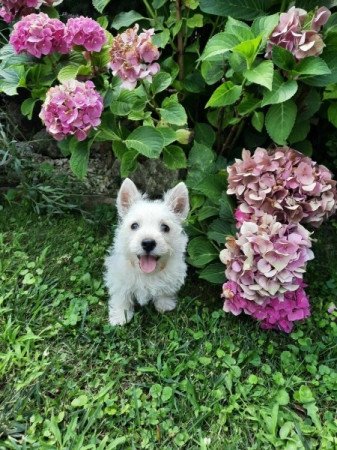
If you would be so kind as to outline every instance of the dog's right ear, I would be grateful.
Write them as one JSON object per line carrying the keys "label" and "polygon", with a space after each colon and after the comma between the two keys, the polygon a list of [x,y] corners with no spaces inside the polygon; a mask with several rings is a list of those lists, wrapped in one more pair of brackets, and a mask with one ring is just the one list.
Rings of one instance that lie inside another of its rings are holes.
{"label": "dog's right ear", "polygon": [[138,190],[135,184],[127,177],[122,184],[117,197],[117,208],[119,216],[122,217],[126,214],[133,203],[141,198],[141,194]]}

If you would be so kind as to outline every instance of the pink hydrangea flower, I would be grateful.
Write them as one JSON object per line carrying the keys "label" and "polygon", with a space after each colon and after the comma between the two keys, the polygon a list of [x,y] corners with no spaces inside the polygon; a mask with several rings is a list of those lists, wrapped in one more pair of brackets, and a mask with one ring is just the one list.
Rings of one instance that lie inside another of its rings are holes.
{"label": "pink hydrangea flower", "polygon": [[308,223],[316,227],[320,226],[324,220],[334,214],[337,208],[337,198],[336,181],[332,179],[332,174],[325,166],[319,165],[304,155],[292,149],[286,147],[278,148],[271,152],[258,147],[252,156],[248,150],[243,150],[242,160],[236,159],[235,163],[228,168],[228,194],[235,194],[237,198],[242,204],[236,214],[237,221],[247,220],[250,214],[258,214],[258,210],[275,215],[280,222]]}
{"label": "pink hydrangea flower", "polygon": [[267,214],[260,216],[252,216],[251,221],[243,223],[236,237],[227,237],[226,248],[220,252],[220,259],[226,266],[225,274],[228,280],[237,284],[240,289],[241,296],[246,299],[262,305],[267,298],[279,297],[281,300],[286,292],[297,290],[299,281],[303,278],[307,262],[314,257],[311,248],[310,233],[300,224],[283,224],[277,221],[275,217]]}
{"label": "pink hydrangea flower", "polygon": [[39,58],[44,55],[48,55],[54,52],[66,53],[70,50],[64,40],[64,36],[65,26],[59,19],[52,19],[47,15],[43,13],[38,14],[31,14],[22,18],[19,22],[16,23],[10,37],[10,41],[16,53],[26,53]]}
{"label": "pink hydrangea flower", "polygon": [[68,82],[58,86],[52,87],[48,92],[40,113],[40,117],[45,125],[48,132],[57,140],[61,140],[69,136],[74,136],[80,141],[85,140],[92,128],[97,127],[101,122],[100,117],[103,110],[103,100],[99,93],[95,90],[95,86],[91,81],[81,82],[74,80]]}
{"label": "pink hydrangea flower", "polygon": [[16,16],[20,15],[24,15],[31,12],[41,4],[41,0],[2,0],[0,3],[1,8],[0,11],[0,15],[4,21],[8,23],[12,21]]}
{"label": "pink hydrangea flower", "polygon": [[[251,207],[245,203],[241,203],[237,208],[234,213],[234,217],[236,220],[236,228],[240,228],[244,222],[251,221],[251,218],[254,214],[255,210]],[[257,209],[256,214],[260,213]],[[263,214],[261,211],[261,215]]]}
{"label": "pink hydrangea flower", "polygon": [[272,49],[274,45],[282,47],[289,51],[299,60],[309,56],[316,56],[322,53],[324,46],[323,40],[319,32],[322,26],[326,23],[332,13],[325,7],[319,8],[314,14],[311,20],[308,14],[305,10],[295,7],[291,7],[287,12],[281,14],[279,23],[273,31],[269,38],[267,45],[266,57],[270,58],[272,53]]}
{"label": "pink hydrangea flower", "polygon": [[287,292],[280,298],[276,297],[268,298],[260,305],[253,301],[242,298],[240,287],[237,283],[231,281],[224,284],[222,297],[225,299],[223,308],[225,312],[230,312],[235,315],[243,313],[251,316],[260,322],[261,329],[276,329],[289,333],[293,330],[293,322],[301,320],[310,316],[310,306],[308,298],[303,288],[303,284],[298,285],[296,290]]}
{"label": "pink hydrangea flower", "polygon": [[117,76],[122,79],[122,86],[128,89],[132,89],[136,87],[138,80],[144,79],[151,81],[153,76],[160,70],[159,64],[154,62],[159,58],[159,53],[158,49],[152,42],[151,38],[154,33],[153,29],[146,30],[138,35],[139,27],[137,23],[135,26],[116,36],[114,39],[110,53],[111,60],[109,66],[112,70],[113,75]]}
{"label": "pink hydrangea flower", "polygon": [[94,20],[88,17],[81,16],[76,18],[71,18],[67,21],[65,35],[65,40],[68,46],[72,47],[76,45],[84,47],[88,51],[93,52],[99,52],[102,48],[106,41],[106,37],[104,29]]}
{"label": "pink hydrangea flower", "polygon": [[64,0],[2,0],[0,3],[0,17],[2,17],[4,21],[8,23],[13,21],[17,17],[26,15],[32,13],[36,9],[40,8],[44,4],[51,6],[55,6]]}

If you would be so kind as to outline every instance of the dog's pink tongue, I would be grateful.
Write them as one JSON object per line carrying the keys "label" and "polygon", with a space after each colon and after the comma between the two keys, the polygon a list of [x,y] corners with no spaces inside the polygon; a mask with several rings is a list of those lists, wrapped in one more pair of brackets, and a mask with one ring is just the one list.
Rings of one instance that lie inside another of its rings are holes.
{"label": "dog's pink tongue", "polygon": [[144,255],[140,257],[140,266],[141,270],[145,273],[152,273],[156,268],[156,266],[157,262],[155,257],[150,255]]}

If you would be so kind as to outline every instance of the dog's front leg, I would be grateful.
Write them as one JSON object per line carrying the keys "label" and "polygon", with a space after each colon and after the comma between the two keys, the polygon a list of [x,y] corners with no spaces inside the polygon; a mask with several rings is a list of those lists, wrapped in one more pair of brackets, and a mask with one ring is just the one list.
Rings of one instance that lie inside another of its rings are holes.
{"label": "dog's front leg", "polygon": [[173,296],[159,296],[153,300],[154,304],[154,305],[157,311],[161,313],[162,313],[174,310],[176,306],[177,301],[175,297]]}
{"label": "dog's front leg", "polygon": [[123,325],[129,322],[132,318],[134,314],[134,304],[131,295],[123,292],[118,292],[111,294],[109,301],[109,321],[112,326]]}

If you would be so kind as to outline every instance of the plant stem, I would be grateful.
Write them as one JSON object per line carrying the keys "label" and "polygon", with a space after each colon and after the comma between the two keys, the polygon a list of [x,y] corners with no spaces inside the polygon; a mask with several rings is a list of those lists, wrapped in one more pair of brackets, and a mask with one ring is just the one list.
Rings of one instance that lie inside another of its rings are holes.
{"label": "plant stem", "polygon": [[222,147],[220,154],[228,153],[232,150],[240,135],[244,126],[245,122],[243,118],[240,123],[233,126],[228,135]]}
{"label": "plant stem", "polygon": [[[158,107],[158,105],[156,103],[154,98],[152,98],[152,103],[151,100],[151,95],[144,81],[142,81],[142,85],[147,96],[147,104],[152,112],[156,114],[156,115],[160,120],[160,115],[157,109]],[[154,118],[152,118],[155,120],[158,120]]]}
{"label": "plant stem", "polygon": [[[183,80],[184,76],[184,46],[183,35],[181,31],[182,30],[180,30],[177,36],[177,52],[178,56],[179,74],[179,80]],[[182,19],[182,0],[176,0],[176,14],[177,22],[180,22]]]}
{"label": "plant stem", "polygon": [[[142,85],[146,94],[148,98],[148,103],[156,109],[157,108],[159,108],[159,106],[156,101],[155,99],[151,94],[145,81],[143,79],[142,81]],[[151,102],[152,100],[152,104]]]}
{"label": "plant stem", "polygon": [[213,23],[213,26],[210,34],[208,38],[208,40],[212,37],[215,32],[216,29],[218,25],[220,18],[218,15],[216,19]]}
{"label": "plant stem", "polygon": [[231,151],[235,145],[237,141],[240,136],[242,131],[245,124],[245,119],[243,118],[241,122],[238,124],[237,129],[237,130],[233,139],[231,143],[231,145],[229,149]]}
{"label": "plant stem", "polygon": [[287,8],[288,10],[288,0],[282,0],[281,9],[280,7],[280,12],[285,12],[286,10]]}
{"label": "plant stem", "polygon": [[[244,117],[243,119],[242,117],[241,121],[232,127],[220,151],[219,146],[218,148],[218,153],[221,155],[228,152],[227,151],[227,150],[231,151],[235,144],[242,131],[245,121]],[[247,82],[247,78],[244,78],[241,87],[242,85],[242,94],[244,93],[243,90]],[[236,112],[235,116],[238,117],[238,113]],[[219,128],[218,131],[219,133]]]}
{"label": "plant stem", "polygon": [[217,139],[216,137],[217,145],[217,153],[219,154],[221,153],[222,143],[222,126],[224,115],[224,107],[221,107],[218,114],[217,127]]}
{"label": "plant stem", "polygon": [[150,5],[148,1],[149,0],[143,0],[143,2],[146,8],[149,15],[154,19],[156,15],[154,10],[153,9]]}
{"label": "plant stem", "polygon": [[231,129],[223,145],[219,154],[221,155],[225,153],[227,153],[227,149],[230,148],[232,140],[233,139],[236,132],[237,128],[238,125],[234,125]]}
{"label": "plant stem", "polygon": [[[186,30],[184,41],[184,48],[186,47],[189,36],[188,37],[187,27]],[[189,17],[190,11],[191,10],[187,9],[186,20],[186,22]]]}

